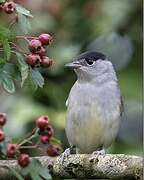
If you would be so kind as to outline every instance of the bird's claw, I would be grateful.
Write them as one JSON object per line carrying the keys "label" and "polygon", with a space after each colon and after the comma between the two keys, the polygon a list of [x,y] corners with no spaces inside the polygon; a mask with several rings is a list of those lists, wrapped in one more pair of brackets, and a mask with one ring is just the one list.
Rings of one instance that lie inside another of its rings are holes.
{"label": "bird's claw", "polygon": [[77,147],[73,146],[69,148],[68,148],[61,154],[60,159],[61,162],[59,163],[63,164],[65,160],[66,159],[67,159],[69,155],[77,153],[76,152],[76,148]]}
{"label": "bird's claw", "polygon": [[69,158],[67,157],[71,154],[71,150],[72,149],[68,148],[61,154],[60,159],[61,162],[59,163],[63,164],[65,160],[65,159]]}
{"label": "bird's claw", "polygon": [[105,150],[103,148],[102,150],[96,151],[93,152],[92,155],[105,155]]}
{"label": "bird's claw", "polygon": [[91,154],[90,161],[90,162],[94,160],[95,159],[99,159],[97,158],[101,155],[105,155],[105,150],[103,148],[102,150],[96,151],[95,151]]}

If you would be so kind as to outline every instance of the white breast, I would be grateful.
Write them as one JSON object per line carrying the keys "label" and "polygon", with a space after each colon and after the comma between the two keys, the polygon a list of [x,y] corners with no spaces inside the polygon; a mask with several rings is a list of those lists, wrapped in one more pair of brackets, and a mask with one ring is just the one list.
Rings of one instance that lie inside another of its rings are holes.
{"label": "white breast", "polygon": [[74,145],[80,149],[84,153],[90,153],[102,147],[107,147],[111,144],[117,133],[119,124],[120,108],[120,97],[116,82],[111,82],[101,85],[104,87],[100,87],[94,88],[96,87],[92,84],[87,83],[83,84],[79,84],[77,81],[71,90],[69,97],[67,105],[68,105],[66,120],[66,132],[70,145]]}

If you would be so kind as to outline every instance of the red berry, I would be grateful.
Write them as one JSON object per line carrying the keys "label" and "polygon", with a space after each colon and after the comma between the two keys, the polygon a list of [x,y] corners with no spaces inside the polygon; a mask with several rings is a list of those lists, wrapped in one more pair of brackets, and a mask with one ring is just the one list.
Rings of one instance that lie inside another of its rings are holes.
{"label": "red berry", "polygon": [[29,54],[27,57],[26,61],[27,63],[28,64],[32,66],[40,66],[41,59],[39,55],[35,54]]}
{"label": "red berry", "polygon": [[5,133],[0,129],[0,142],[4,141],[5,137]]}
{"label": "red berry", "polygon": [[42,58],[41,65],[42,67],[46,67],[46,68],[51,66],[53,61],[51,60],[53,59],[48,58],[50,57],[44,56]]}
{"label": "red berry", "polygon": [[6,114],[2,113],[0,113],[0,126],[3,126],[6,122],[7,118],[6,120]]}
{"label": "red berry", "polygon": [[37,40],[38,39],[34,39],[29,42],[29,46],[28,46],[30,51],[33,53],[36,53],[41,50],[42,46],[42,45],[41,41]]}
{"label": "red berry", "polygon": [[6,152],[8,157],[14,157],[15,153],[16,155],[16,149],[17,151],[16,146],[16,144],[7,144],[6,147]]}
{"label": "red berry", "polygon": [[40,116],[38,119],[37,117],[36,124],[40,129],[45,129],[47,127],[48,123],[48,117],[46,116]]}
{"label": "red berry", "polygon": [[27,167],[30,162],[30,159],[28,154],[21,154],[19,155],[17,160],[19,165],[24,168],[25,167]]}
{"label": "red berry", "polygon": [[48,137],[45,133],[45,135],[41,135],[40,138],[41,143],[46,144],[49,140],[49,135]]}
{"label": "red berry", "polygon": [[49,138],[51,138],[53,136],[54,132],[54,131],[51,125],[47,125],[49,126],[46,128],[46,133]]}
{"label": "red berry", "polygon": [[9,14],[13,13],[16,7],[15,3],[11,1],[12,2],[8,2],[4,3],[4,4],[3,8],[5,12]]}
{"label": "red berry", "polygon": [[50,144],[49,143],[47,150],[47,154],[50,156],[58,156],[60,154],[60,150],[58,146]]}
{"label": "red berry", "polygon": [[40,50],[36,52],[38,54],[42,57],[46,55],[46,49],[42,46]]}
{"label": "red berry", "polygon": [[48,45],[52,43],[53,41],[53,39],[51,35],[47,34],[41,34],[38,38],[40,42],[41,40],[42,45]]}

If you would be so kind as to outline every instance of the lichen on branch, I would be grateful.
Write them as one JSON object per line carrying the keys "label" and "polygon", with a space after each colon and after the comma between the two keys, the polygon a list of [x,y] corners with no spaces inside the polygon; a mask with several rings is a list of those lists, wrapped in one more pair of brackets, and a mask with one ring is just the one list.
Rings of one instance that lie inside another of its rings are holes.
{"label": "lichen on branch", "polygon": [[[109,154],[103,155],[83,154],[74,154],[76,155],[71,155],[65,158],[63,162],[62,157],[62,156],[55,157],[51,157],[47,156],[36,157],[42,164],[44,166],[49,168],[51,173],[53,177],[65,178],[66,179],[74,178],[89,179],[87,178],[94,179],[128,179],[143,179],[143,158],[139,156],[128,155],[120,154]],[[11,167],[17,170],[19,169],[19,168],[15,160],[0,160],[0,179],[10,179],[13,177],[10,171],[5,167]]]}

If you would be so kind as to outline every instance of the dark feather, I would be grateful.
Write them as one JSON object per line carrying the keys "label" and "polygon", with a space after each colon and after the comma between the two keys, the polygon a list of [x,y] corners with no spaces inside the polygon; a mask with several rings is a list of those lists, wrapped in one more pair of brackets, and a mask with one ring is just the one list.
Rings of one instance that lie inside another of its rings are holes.
{"label": "dark feather", "polygon": [[120,111],[120,116],[122,116],[124,112],[124,105],[122,96],[119,98],[121,98]]}
{"label": "dark feather", "polygon": [[84,59],[88,59],[95,60],[95,61],[99,59],[104,60],[106,60],[106,56],[103,54],[99,52],[92,51],[88,51],[86,52],[81,54],[76,58],[77,60]]}

